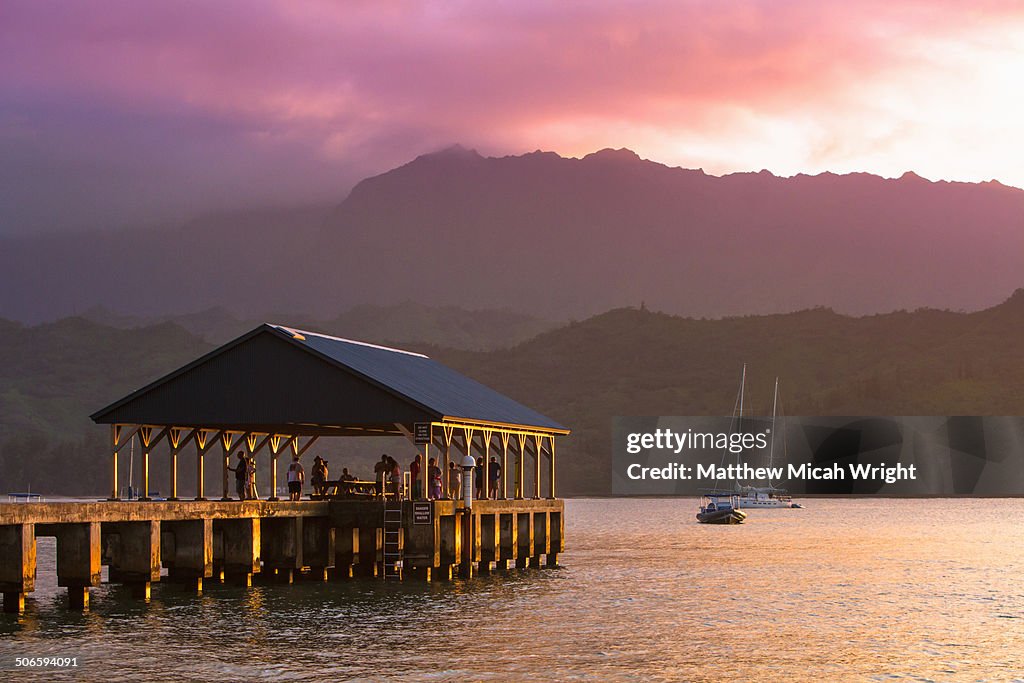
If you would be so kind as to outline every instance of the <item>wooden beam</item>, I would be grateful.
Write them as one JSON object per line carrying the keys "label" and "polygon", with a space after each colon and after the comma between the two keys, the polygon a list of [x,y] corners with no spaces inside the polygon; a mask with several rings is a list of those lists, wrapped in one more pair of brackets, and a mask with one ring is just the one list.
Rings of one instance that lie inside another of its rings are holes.
{"label": "wooden beam", "polygon": [[[130,443],[132,439],[140,429],[141,425],[135,425],[133,429],[126,435],[121,432],[114,440],[114,453],[118,452],[123,448]],[[119,426],[123,428],[123,425]]]}

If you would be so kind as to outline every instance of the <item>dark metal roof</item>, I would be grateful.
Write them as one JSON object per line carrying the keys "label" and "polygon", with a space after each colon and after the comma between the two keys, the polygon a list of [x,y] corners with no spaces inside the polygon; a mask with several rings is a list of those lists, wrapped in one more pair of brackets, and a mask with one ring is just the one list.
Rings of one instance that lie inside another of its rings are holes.
{"label": "dark metal roof", "polygon": [[[97,423],[127,423],[238,426],[271,428],[291,425],[349,426],[358,425],[382,425],[449,418],[499,426],[515,426],[566,434],[569,430],[549,418],[421,354],[266,323],[252,331],[118,401],[91,416]],[[289,349],[309,354],[302,357],[289,353]]]}

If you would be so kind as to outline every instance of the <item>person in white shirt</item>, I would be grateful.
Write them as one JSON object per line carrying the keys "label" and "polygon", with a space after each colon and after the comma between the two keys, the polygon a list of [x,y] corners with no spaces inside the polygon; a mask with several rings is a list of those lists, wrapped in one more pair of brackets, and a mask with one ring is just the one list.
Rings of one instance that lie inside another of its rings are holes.
{"label": "person in white shirt", "polygon": [[302,466],[299,461],[297,454],[289,466],[287,473],[287,480],[289,492],[289,500],[294,501],[299,501],[301,497],[301,491],[304,478],[304,471]]}

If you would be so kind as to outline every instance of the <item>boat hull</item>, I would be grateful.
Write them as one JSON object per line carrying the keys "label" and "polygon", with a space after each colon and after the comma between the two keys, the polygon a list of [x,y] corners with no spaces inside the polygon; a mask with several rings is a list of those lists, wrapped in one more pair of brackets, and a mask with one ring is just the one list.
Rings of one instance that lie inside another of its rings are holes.
{"label": "boat hull", "polygon": [[740,498],[738,505],[741,508],[792,508],[797,506],[790,501],[777,499],[750,499]]}
{"label": "boat hull", "polygon": [[726,509],[724,510],[717,510],[713,512],[703,512],[697,513],[696,517],[700,523],[711,524],[738,524],[743,523],[747,516],[746,513],[736,509]]}

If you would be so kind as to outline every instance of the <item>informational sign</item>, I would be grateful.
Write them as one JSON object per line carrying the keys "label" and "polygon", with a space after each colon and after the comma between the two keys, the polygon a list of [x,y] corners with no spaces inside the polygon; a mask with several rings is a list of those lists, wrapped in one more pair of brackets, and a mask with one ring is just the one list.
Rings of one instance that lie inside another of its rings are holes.
{"label": "informational sign", "polygon": [[413,503],[413,523],[416,525],[427,525],[432,523],[432,503],[428,501],[417,501]]}
{"label": "informational sign", "polygon": [[429,444],[431,440],[431,424],[428,422],[418,422],[414,424],[414,440],[415,444]]}

